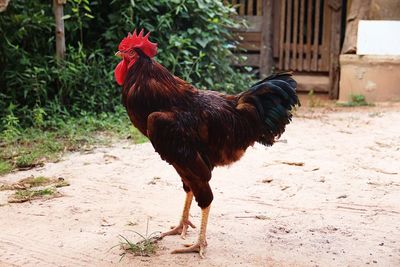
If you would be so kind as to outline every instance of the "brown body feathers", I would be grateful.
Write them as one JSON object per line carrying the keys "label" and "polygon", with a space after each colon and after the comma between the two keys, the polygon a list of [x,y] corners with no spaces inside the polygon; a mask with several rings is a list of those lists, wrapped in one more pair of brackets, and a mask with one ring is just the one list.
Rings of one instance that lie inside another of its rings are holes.
{"label": "brown body feathers", "polygon": [[244,153],[247,148],[257,142],[267,145],[272,145],[276,137],[282,134],[286,124],[290,123],[292,107],[299,103],[295,91],[296,83],[288,73],[271,76],[256,84],[247,91],[238,95],[227,95],[211,91],[198,90],[191,85],[169,73],[165,68],[150,58],[140,53],[134,64],[129,68],[123,85],[122,98],[132,123],[145,135],[149,138],[155,149],[165,161],[173,165],[181,177],[185,191],[192,191],[200,207],[207,207],[213,199],[212,193],[208,182],[211,178],[211,172],[215,166],[231,164],[239,159]]}

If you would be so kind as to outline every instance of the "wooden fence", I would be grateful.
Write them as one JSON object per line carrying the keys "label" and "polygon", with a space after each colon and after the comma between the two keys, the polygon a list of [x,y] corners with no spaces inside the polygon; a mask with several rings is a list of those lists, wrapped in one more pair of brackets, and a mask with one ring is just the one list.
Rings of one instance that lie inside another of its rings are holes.
{"label": "wooden fence", "polygon": [[[247,60],[239,65],[246,65],[260,68],[261,77],[267,75],[271,68],[283,71],[294,71],[300,73],[316,73],[329,75],[332,89],[330,93],[332,98],[336,97],[338,74],[338,61],[340,46],[341,22],[341,0],[232,0],[227,2],[235,6],[240,17],[245,18],[249,27],[241,29],[238,33],[241,38],[240,47],[245,49]],[[272,50],[270,63],[264,58],[268,49]],[[265,64],[272,65],[266,68]],[[267,33],[271,34],[269,39]]]}
{"label": "wooden fence", "polygon": [[297,71],[329,72],[330,48],[330,39],[331,41],[330,26],[331,10],[328,5],[328,1],[320,0],[296,0],[290,1],[281,1],[280,9],[280,14],[279,57],[279,69],[289,69]]}

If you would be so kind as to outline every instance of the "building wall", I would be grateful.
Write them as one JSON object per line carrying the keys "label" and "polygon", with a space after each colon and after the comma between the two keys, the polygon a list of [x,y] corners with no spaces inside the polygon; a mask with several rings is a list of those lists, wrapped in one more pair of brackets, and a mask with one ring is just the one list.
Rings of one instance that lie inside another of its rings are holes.
{"label": "building wall", "polygon": [[[341,75],[340,80],[339,102],[344,102],[351,101],[353,95],[364,95],[368,102],[391,101],[400,101],[400,56],[396,55],[381,55],[375,54],[365,55],[349,54],[340,56]],[[370,0],[369,10],[366,16],[360,19],[377,20],[400,20],[400,0]],[[388,31],[388,36],[397,34],[388,28],[383,29]],[[357,30],[352,32],[350,37],[357,37]],[[348,7],[356,0],[348,0]],[[357,1],[358,4],[363,4],[365,1]],[[358,22],[351,26],[358,27]],[[358,38],[350,38],[353,42]]]}
{"label": "building wall", "polygon": [[392,101],[400,101],[400,74],[400,56],[370,56],[348,55],[340,55],[341,72],[340,85],[339,101],[344,102],[351,101],[353,95],[364,95],[368,103],[369,102]]}
{"label": "building wall", "polygon": [[371,2],[369,18],[371,20],[400,20],[400,1],[398,0],[372,0]]}

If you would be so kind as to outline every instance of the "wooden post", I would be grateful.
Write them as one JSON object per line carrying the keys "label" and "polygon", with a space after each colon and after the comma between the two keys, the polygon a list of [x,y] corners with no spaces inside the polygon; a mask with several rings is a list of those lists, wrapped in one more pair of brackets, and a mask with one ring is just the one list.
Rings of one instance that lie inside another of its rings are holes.
{"label": "wooden post", "polygon": [[0,12],[2,12],[6,10],[9,3],[9,0],[0,0]]}
{"label": "wooden post", "polygon": [[55,17],[56,31],[56,55],[57,59],[64,59],[65,55],[65,49],[66,51],[65,42],[64,21],[62,17],[63,17],[63,4],[65,4],[66,0],[53,0],[53,8]]}
{"label": "wooden post", "polygon": [[263,7],[262,8],[263,12],[262,13],[261,41],[260,60],[260,77],[263,78],[271,74],[273,65],[273,0],[263,0],[262,3]]}
{"label": "wooden post", "polygon": [[356,48],[358,28],[358,24],[359,20],[367,19],[370,10],[371,0],[352,0],[349,11],[346,18],[346,30],[345,37],[341,54],[356,54]]}
{"label": "wooden post", "polygon": [[341,24],[341,8],[342,10],[341,0],[329,0],[329,5],[332,10],[331,25],[331,34],[330,57],[329,76],[330,84],[330,88],[329,95],[331,99],[337,99],[339,95],[339,90],[340,68],[339,64],[340,46]]}

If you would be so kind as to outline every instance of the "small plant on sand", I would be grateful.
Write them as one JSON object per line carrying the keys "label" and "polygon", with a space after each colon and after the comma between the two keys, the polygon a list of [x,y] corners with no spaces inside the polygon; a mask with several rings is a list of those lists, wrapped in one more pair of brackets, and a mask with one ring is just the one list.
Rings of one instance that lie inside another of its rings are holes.
{"label": "small plant on sand", "polygon": [[43,164],[39,158],[38,159],[39,155],[35,153],[30,153],[32,154],[27,154],[19,156],[16,160],[16,166],[20,169],[28,169],[32,167],[44,165]]}
{"label": "small plant on sand", "polygon": [[317,107],[321,107],[322,106],[321,103],[320,99],[318,97],[317,98],[313,89],[311,89],[308,94],[308,106],[311,108]]}
{"label": "small plant on sand", "polygon": [[22,190],[18,190],[13,194],[9,197],[8,202],[11,203],[20,203],[40,198],[49,198],[57,196],[59,194],[57,190],[54,188],[43,188],[45,189],[31,190],[33,189]]}
{"label": "small plant on sand", "polygon": [[[62,177],[56,178],[50,178],[42,176],[29,176],[18,181],[12,184],[4,184],[0,183],[0,191],[7,190],[15,190],[15,192],[8,197],[8,203],[21,203],[37,199],[46,199],[58,197],[63,195],[55,188],[71,185]],[[32,189],[38,187],[38,189]]]}
{"label": "small plant on sand", "polygon": [[0,159],[0,175],[6,174],[6,173],[10,172],[13,168],[11,164],[7,162]]}
{"label": "small plant on sand", "polygon": [[32,188],[33,187],[42,186],[46,185],[50,183],[50,178],[42,176],[37,176],[39,177],[32,177],[29,179],[28,177],[28,181]]}
{"label": "small plant on sand", "polygon": [[374,106],[374,104],[372,103],[368,103],[366,100],[364,95],[354,94],[352,95],[351,96],[351,101],[343,103],[337,103],[338,106],[346,107],[350,107],[367,106]]}
{"label": "small plant on sand", "polygon": [[4,184],[0,183],[0,191],[5,190],[24,190],[29,189],[35,187],[41,187],[50,186],[57,188],[61,187],[68,186],[70,185],[68,181],[61,177],[57,178],[52,178],[41,176],[34,177],[33,175],[28,177],[27,177],[20,180],[14,183],[10,184]]}
{"label": "small plant on sand", "polygon": [[[141,240],[135,243],[124,236],[119,234],[121,240],[119,245],[122,250],[120,261],[121,259],[128,254],[132,254],[135,256],[144,256],[148,257],[155,253],[157,248],[157,243],[160,238],[156,235],[160,233],[156,231],[148,235],[149,219],[147,221],[146,231],[145,236],[135,231],[131,231],[139,236]],[[113,248],[116,246],[112,247]]]}
{"label": "small plant on sand", "polygon": [[21,131],[20,121],[19,121],[18,117],[15,116],[13,111],[15,110],[16,106],[12,104],[11,103],[7,109],[7,113],[8,113],[1,121],[0,127],[1,125],[3,129],[4,128],[2,132],[0,132],[0,140],[2,139],[6,141],[12,140],[20,135]]}

